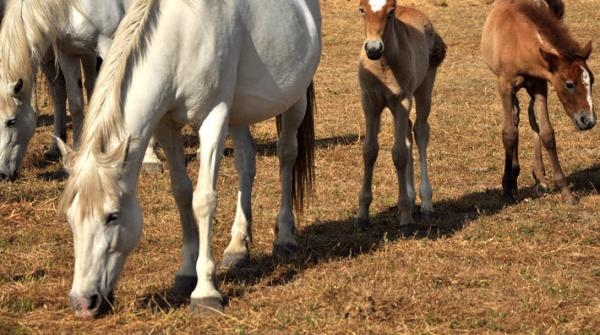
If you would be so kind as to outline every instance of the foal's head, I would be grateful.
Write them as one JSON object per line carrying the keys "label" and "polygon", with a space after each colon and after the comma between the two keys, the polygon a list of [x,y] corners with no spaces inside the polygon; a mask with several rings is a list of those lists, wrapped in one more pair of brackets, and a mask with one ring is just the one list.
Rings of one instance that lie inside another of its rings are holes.
{"label": "foal's head", "polygon": [[394,19],[394,15],[396,7],[396,0],[360,0],[359,11],[364,19],[366,40],[365,38],[364,46],[368,59],[375,60],[382,58],[384,48],[384,44],[382,36],[389,19]]}
{"label": "foal's head", "polygon": [[579,130],[587,130],[593,128],[597,121],[593,105],[592,90],[592,86],[594,82],[594,77],[586,62],[592,50],[590,42],[575,54],[568,57],[562,56],[540,49],[540,53],[547,64],[547,68],[551,74],[551,82],[566,112],[573,120]]}

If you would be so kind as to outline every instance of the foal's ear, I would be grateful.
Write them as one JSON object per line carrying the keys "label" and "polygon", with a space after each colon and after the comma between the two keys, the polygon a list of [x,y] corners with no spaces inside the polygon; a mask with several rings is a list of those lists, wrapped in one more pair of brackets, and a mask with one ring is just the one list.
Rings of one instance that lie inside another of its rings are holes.
{"label": "foal's ear", "polygon": [[70,174],[73,166],[74,150],[70,147],[64,142],[59,137],[53,136],[56,142],[58,147],[61,154],[61,163],[62,163],[65,170]]}
{"label": "foal's ear", "polygon": [[580,51],[578,56],[582,58],[583,60],[587,60],[589,57],[592,51],[592,41],[590,40]]}
{"label": "foal's ear", "polygon": [[539,50],[542,57],[547,63],[548,65],[547,67],[550,72],[553,73],[557,70],[560,59],[560,57],[554,53],[548,52],[540,48]]}

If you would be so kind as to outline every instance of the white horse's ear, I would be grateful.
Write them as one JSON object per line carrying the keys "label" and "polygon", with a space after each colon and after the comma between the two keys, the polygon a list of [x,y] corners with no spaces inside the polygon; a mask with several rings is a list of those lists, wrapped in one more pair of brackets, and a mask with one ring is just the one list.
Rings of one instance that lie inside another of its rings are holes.
{"label": "white horse's ear", "polygon": [[131,137],[128,135],[127,139],[122,142],[111,152],[106,155],[106,161],[113,167],[124,167],[129,151],[131,141]]}
{"label": "white horse's ear", "polygon": [[16,97],[20,97],[20,94],[23,87],[23,80],[19,78],[17,81],[12,83],[8,85],[9,91],[12,96],[16,98]]}
{"label": "white horse's ear", "polygon": [[64,142],[59,137],[53,136],[56,142],[58,147],[61,154],[61,161],[63,165],[63,166],[68,173],[71,173],[71,171],[73,164],[73,158],[74,150]]}

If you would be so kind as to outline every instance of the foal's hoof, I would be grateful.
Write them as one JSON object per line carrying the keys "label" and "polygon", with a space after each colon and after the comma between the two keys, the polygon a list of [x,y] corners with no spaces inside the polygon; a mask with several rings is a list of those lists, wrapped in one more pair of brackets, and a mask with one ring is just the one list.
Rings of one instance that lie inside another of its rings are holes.
{"label": "foal's hoof", "polygon": [[245,266],[249,264],[250,258],[247,253],[225,253],[222,260],[220,265],[221,269],[225,269],[226,270],[238,268]]}
{"label": "foal's hoof", "polygon": [[163,173],[164,170],[163,167],[162,163],[158,162],[146,162],[142,164],[142,168],[145,172],[150,173],[159,173],[157,174]]}
{"label": "foal's hoof", "polygon": [[579,203],[579,199],[575,194],[570,191],[563,191],[562,194],[563,201],[568,204],[575,205],[576,205]]}
{"label": "foal's hoof", "polygon": [[355,218],[353,222],[354,230],[357,232],[363,232],[368,230],[370,226],[370,222],[368,218],[364,219],[365,218]]}
{"label": "foal's hoof", "polygon": [[543,195],[548,193],[549,189],[549,187],[544,183],[540,183],[542,182],[535,184],[534,188],[533,190],[535,195],[539,197]]}
{"label": "foal's hoof", "polygon": [[509,195],[505,194],[502,199],[505,204],[514,204],[517,202],[512,194]]}
{"label": "foal's hoof", "polygon": [[299,247],[297,245],[293,244],[274,244],[273,249],[273,257],[282,261],[287,261],[295,259],[298,255],[299,251]]}
{"label": "foal's hoof", "polygon": [[173,285],[171,289],[172,293],[176,296],[185,297],[189,297],[194,289],[197,283],[197,277],[193,276],[176,276]]}
{"label": "foal's hoof", "polygon": [[54,146],[53,146],[43,154],[43,156],[44,160],[52,162],[55,162],[59,160],[61,156],[61,154],[58,148]]}
{"label": "foal's hoof", "polygon": [[192,298],[190,307],[191,311],[192,311],[201,315],[206,315],[215,313],[219,314],[223,313],[224,307],[224,303],[223,305],[222,299],[214,297],[207,297],[205,298]]}

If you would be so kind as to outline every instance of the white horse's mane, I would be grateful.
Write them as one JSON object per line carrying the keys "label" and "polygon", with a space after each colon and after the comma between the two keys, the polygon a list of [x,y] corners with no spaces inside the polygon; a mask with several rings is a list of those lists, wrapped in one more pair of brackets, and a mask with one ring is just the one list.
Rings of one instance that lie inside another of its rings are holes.
{"label": "white horse's mane", "polygon": [[68,22],[71,8],[79,8],[79,0],[8,0],[5,4],[5,9],[0,32],[0,70],[2,74],[2,83],[7,84],[15,82],[19,79],[23,80],[25,89],[30,90],[35,79],[34,71],[45,56],[43,48],[49,42],[54,48],[60,35],[60,29]]}
{"label": "white horse's mane", "polygon": [[[122,94],[124,86],[129,84],[128,75],[132,66],[143,58],[147,49],[149,40],[158,21],[160,0],[137,0],[132,4],[128,13],[123,19],[115,35],[110,52],[104,62],[88,110],[88,115],[95,116],[85,118],[82,136],[81,147],[75,156],[73,173],[67,182],[59,206],[59,211],[64,212],[71,203],[79,191],[84,186],[87,192],[81,193],[80,206],[83,210],[79,215],[89,216],[91,211],[98,213],[102,211],[102,201],[98,201],[104,196],[111,196],[118,197],[119,193],[117,184],[98,182],[111,180],[107,174],[114,173],[114,166],[121,157],[118,149],[113,148],[127,142],[123,120],[122,109],[123,105]],[[189,5],[195,0],[181,0]]]}

